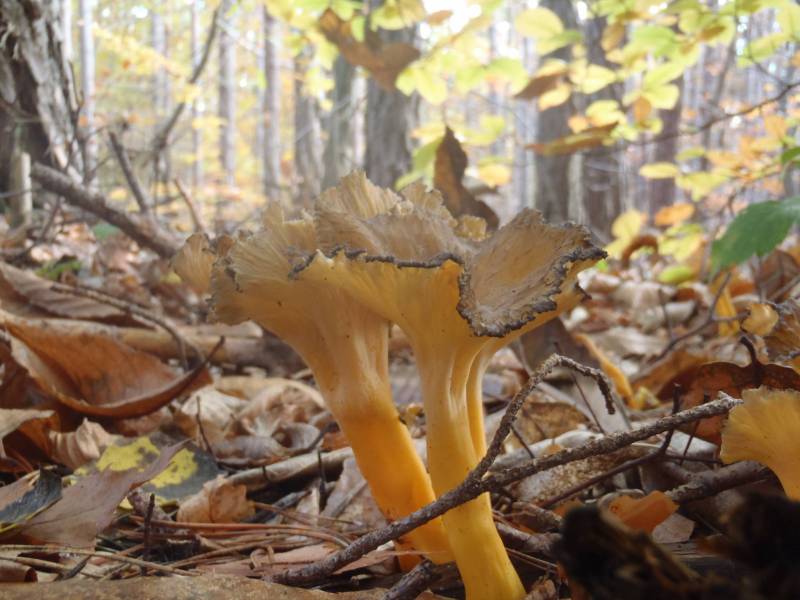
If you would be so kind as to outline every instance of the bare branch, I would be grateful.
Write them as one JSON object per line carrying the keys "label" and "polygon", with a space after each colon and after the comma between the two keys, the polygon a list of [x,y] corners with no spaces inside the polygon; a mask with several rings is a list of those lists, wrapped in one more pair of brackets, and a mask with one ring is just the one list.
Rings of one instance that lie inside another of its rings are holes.
{"label": "bare branch", "polygon": [[110,206],[103,195],[87,189],[74,181],[59,171],[46,166],[40,163],[34,164],[31,171],[32,177],[46,189],[63,197],[69,203],[85,210],[95,215],[118,228],[141,246],[150,249],[163,258],[171,258],[178,249],[178,243],[168,234],[162,230],[155,228],[153,224],[146,224],[137,219],[135,215],[129,215]]}
{"label": "bare branch", "polygon": [[136,175],[127,153],[124,147],[116,134],[112,130],[109,134],[110,143],[122,171],[142,214],[149,217],[150,211],[151,203],[147,197]]}

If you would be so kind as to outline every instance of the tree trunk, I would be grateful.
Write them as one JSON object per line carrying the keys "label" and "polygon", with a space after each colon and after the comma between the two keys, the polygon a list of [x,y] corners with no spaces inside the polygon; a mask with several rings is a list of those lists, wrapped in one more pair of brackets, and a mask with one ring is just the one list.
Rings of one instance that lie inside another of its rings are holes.
{"label": "tree trunk", "polygon": [[270,198],[276,198],[279,192],[281,183],[280,162],[281,152],[280,133],[281,83],[279,63],[280,55],[280,27],[278,22],[270,15],[265,6],[263,10],[264,28],[264,61],[263,65],[266,88],[263,93],[262,114],[263,146],[263,177],[264,193]]}
{"label": "tree trunk", "polygon": [[72,29],[73,13],[72,0],[61,0],[61,13],[60,17],[62,46],[62,54],[65,66],[73,60],[73,50]]}
{"label": "tree trunk", "polygon": [[354,163],[353,158],[353,84],[355,76],[355,67],[345,60],[340,54],[335,61],[333,73],[335,85],[331,95],[332,107],[327,120],[327,138],[323,155],[324,173],[322,181],[323,189],[334,186],[351,168]]}
{"label": "tree trunk", "polygon": [[66,63],[62,53],[63,15],[60,4],[36,0],[26,2],[0,2],[0,191],[5,192],[11,190],[13,156],[28,153],[32,162],[41,162],[69,171],[72,176],[80,179],[83,163],[75,136],[78,109],[71,70],[65,68]]}
{"label": "tree trunk", "polygon": [[[674,82],[679,88],[678,100],[672,109],[659,111],[663,123],[662,132],[658,135],[659,141],[654,145],[652,162],[674,162],[678,147],[682,107],[682,93],[684,76],[682,76]],[[649,184],[649,210],[651,215],[656,213],[660,209],[675,203],[676,186],[674,178],[652,179]]]}
{"label": "tree trunk", "polygon": [[[546,220],[556,222],[566,221],[569,217],[570,195],[570,168],[572,155],[536,156],[535,205],[543,214]],[[570,133],[567,121],[571,113],[569,101],[561,105],[544,110],[539,114],[536,141],[547,142],[564,136]],[[561,0],[543,0],[540,4],[556,13],[560,18],[565,28],[577,28],[577,23],[575,9],[572,2]],[[560,59],[570,62],[571,50],[569,46],[549,54],[548,58]]]}
{"label": "tree trunk", "polygon": [[[170,104],[170,81],[167,71],[162,67],[157,69],[152,79],[154,104],[157,117],[156,132],[160,127],[159,123],[169,114]],[[153,49],[164,57],[168,57],[168,47],[167,28],[164,15],[157,10],[153,10],[151,22],[151,40]],[[155,169],[153,182],[165,184],[170,181],[170,146],[168,143],[159,153],[154,162]]]}
{"label": "tree trunk", "polygon": [[[191,103],[190,112],[192,121],[191,134],[192,163],[191,168],[191,183],[193,190],[197,190],[201,184],[202,174],[202,162],[200,154],[201,148],[201,136],[199,128],[195,126],[195,121],[200,115],[200,110],[197,99]],[[193,0],[191,7],[191,36],[190,45],[192,69],[196,69],[202,57],[201,27],[200,19],[201,11],[201,0]]]}
{"label": "tree trunk", "polygon": [[222,16],[220,23],[221,27],[219,41],[219,100],[218,113],[222,122],[220,126],[220,164],[223,174],[223,180],[226,185],[231,186],[235,185],[236,152],[235,127],[235,109],[236,105],[235,90],[235,62],[234,25],[233,19],[228,15],[228,10],[232,4],[232,0],[223,0]]}
{"label": "tree trunk", "polygon": [[322,175],[321,157],[319,140],[320,136],[320,127],[317,101],[306,93],[304,83],[304,76],[307,70],[308,52],[301,52],[294,60],[294,104],[295,108],[294,123],[294,152],[295,174],[297,179],[299,200],[302,206],[309,206],[314,197],[319,194]]}
{"label": "tree trunk", "polygon": [[80,20],[81,85],[83,97],[81,116],[84,171],[84,183],[90,183],[94,180],[97,161],[97,147],[95,126],[95,53],[93,31],[93,8],[94,0],[79,0]]}
{"label": "tree trunk", "polygon": [[[410,132],[416,119],[417,100],[415,96],[407,96],[398,90],[386,91],[371,78],[367,81],[367,93],[365,127],[365,155],[364,164],[367,177],[376,184],[385,187],[393,187],[397,179],[411,170],[412,160],[412,147],[410,137]],[[377,33],[384,44],[403,42],[414,45],[416,34],[416,27],[411,27],[394,31],[379,29]],[[380,6],[382,2],[378,0],[370,0],[371,7]]]}
{"label": "tree trunk", "polygon": [[[589,150],[583,154],[581,166],[581,183],[583,206],[583,214],[582,221],[601,239],[605,241],[610,240],[610,229],[614,219],[622,212],[621,167],[619,154],[601,148]],[[606,25],[605,18],[595,18],[587,21],[585,27],[585,38],[587,42],[589,63],[615,69],[615,65],[606,60],[605,53],[600,44],[601,37]],[[587,106],[595,101],[618,99],[622,96],[621,85],[613,84],[585,98]]]}

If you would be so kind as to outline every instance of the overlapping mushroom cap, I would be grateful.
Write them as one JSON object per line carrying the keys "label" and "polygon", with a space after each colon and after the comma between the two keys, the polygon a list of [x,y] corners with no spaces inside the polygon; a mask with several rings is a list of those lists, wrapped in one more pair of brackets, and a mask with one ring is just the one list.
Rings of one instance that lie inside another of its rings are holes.
{"label": "overlapping mushroom cap", "polygon": [[[253,233],[243,233],[226,245],[223,253],[218,253],[211,275],[211,304],[217,319],[230,324],[252,320],[280,337],[294,348],[308,364],[327,403],[353,448],[355,457],[379,505],[389,519],[399,518],[433,500],[430,480],[392,401],[388,377],[388,320],[357,302],[339,286],[329,281],[305,281],[289,277],[293,265],[306,259],[319,246],[315,222],[307,215],[295,220],[286,220],[279,207],[272,205],[266,210],[261,229]],[[374,188],[361,174],[344,179],[341,187],[327,192],[321,202],[366,218],[376,217],[398,201],[394,194]],[[440,520],[434,520],[408,535],[415,547],[437,562],[450,560],[450,551]]]}
{"label": "overlapping mushroom cap", "polygon": [[754,460],[770,468],[778,477],[787,495],[794,500],[800,500],[800,393],[794,390],[778,390],[765,387],[743,391],[742,396],[744,403],[733,408],[723,429],[720,456],[723,462],[728,463],[745,460]]}
{"label": "overlapping mushroom cap", "polygon": [[[583,296],[576,282],[576,274],[606,255],[602,250],[592,245],[586,229],[571,224],[558,226],[546,224],[538,212],[527,209],[489,238],[480,239],[479,235],[458,235],[465,229],[445,211],[437,192],[421,193],[418,186],[405,193],[405,200],[396,202],[388,212],[371,217],[365,217],[320,203],[316,216],[321,250],[294,270],[298,278],[310,280],[336,273],[350,293],[386,313],[386,303],[395,291],[433,295],[433,290],[456,300],[455,304],[440,301],[426,305],[426,311],[444,303],[449,311],[455,307],[472,335],[479,337],[504,337],[515,331],[524,330],[577,303]],[[402,326],[407,319],[398,309],[396,321]]]}

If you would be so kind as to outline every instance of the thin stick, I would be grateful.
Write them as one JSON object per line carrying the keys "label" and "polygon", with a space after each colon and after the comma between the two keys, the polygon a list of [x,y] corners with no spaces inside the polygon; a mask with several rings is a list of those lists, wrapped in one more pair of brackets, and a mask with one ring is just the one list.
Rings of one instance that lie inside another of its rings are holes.
{"label": "thin stick", "polygon": [[68,546],[48,545],[0,545],[0,552],[13,552],[18,551],[75,554],[83,556],[90,556],[103,558],[128,564],[139,567],[145,567],[151,570],[158,571],[172,575],[196,576],[198,573],[175,568],[157,563],[149,562],[131,557],[104,551],[91,551],[80,548],[73,548]]}
{"label": "thin stick", "polygon": [[207,233],[207,229],[201,217],[194,200],[188,192],[179,178],[175,178],[173,181],[188,210],[193,223],[195,232]]}
{"label": "thin stick", "polygon": [[124,176],[142,214],[146,216],[150,216],[151,202],[147,197],[133,168],[126,150],[119,139],[115,132],[109,131],[109,137],[110,143]]}

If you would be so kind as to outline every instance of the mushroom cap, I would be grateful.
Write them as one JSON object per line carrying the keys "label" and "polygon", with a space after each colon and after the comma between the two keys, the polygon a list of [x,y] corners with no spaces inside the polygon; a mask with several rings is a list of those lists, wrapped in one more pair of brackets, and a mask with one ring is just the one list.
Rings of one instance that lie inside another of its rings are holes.
{"label": "mushroom cap", "polygon": [[[423,193],[417,186],[405,191],[405,201],[398,201],[389,212],[368,217],[320,205],[315,215],[321,250],[296,266],[294,272],[298,278],[323,279],[334,277],[357,299],[405,328],[424,325],[446,314],[459,314],[473,336],[505,337],[513,332],[539,324],[545,314],[551,315],[576,303],[584,295],[577,284],[577,273],[605,256],[605,252],[591,244],[587,229],[574,224],[555,226],[546,224],[538,211],[527,209],[487,239],[473,221],[459,223],[446,212],[437,192]],[[413,319],[411,304],[424,304]],[[464,236],[458,234],[461,225]]]}
{"label": "mushroom cap", "polygon": [[194,233],[186,240],[184,244],[174,256],[171,261],[171,266],[184,282],[188,284],[196,293],[203,295],[208,291],[210,283],[212,267],[216,257],[210,246],[209,238],[204,233]]}
{"label": "mushroom cap", "polygon": [[780,390],[764,387],[742,391],[744,403],[733,408],[723,429],[720,458],[726,463],[744,460],[754,460],[770,468],[779,478],[787,494],[794,499],[800,498],[800,393],[794,390]]}

